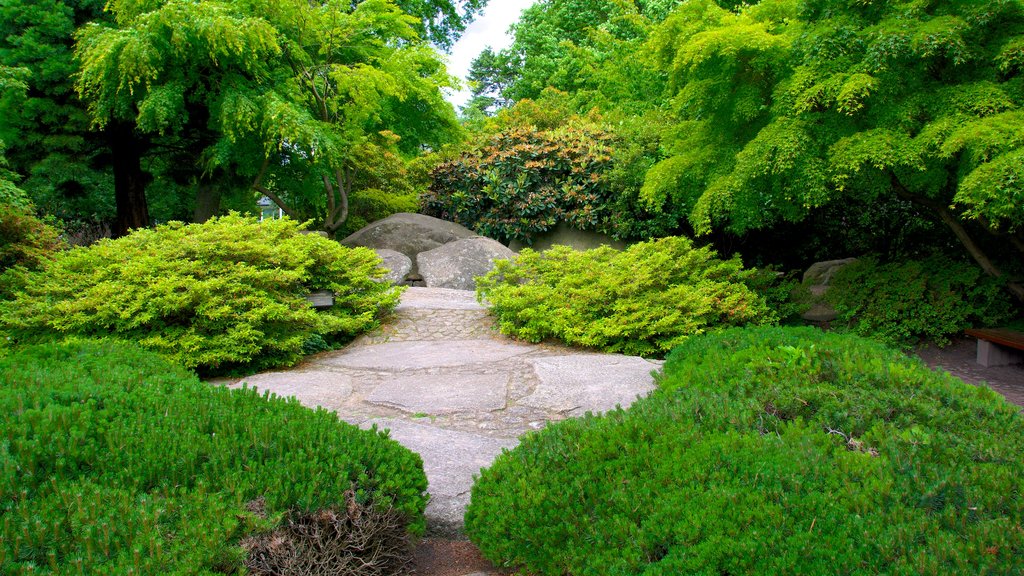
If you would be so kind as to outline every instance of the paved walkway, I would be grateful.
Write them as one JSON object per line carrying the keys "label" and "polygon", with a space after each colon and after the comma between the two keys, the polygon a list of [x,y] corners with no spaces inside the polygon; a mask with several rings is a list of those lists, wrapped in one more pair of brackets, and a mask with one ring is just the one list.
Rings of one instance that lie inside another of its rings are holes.
{"label": "paved walkway", "polygon": [[502,450],[516,446],[518,437],[549,422],[630,404],[638,395],[645,395],[654,388],[651,372],[660,368],[658,363],[635,357],[581,352],[558,346],[521,344],[499,334],[486,310],[475,302],[473,292],[431,288],[407,289],[393,319],[378,331],[363,336],[342,350],[316,355],[291,371],[260,374],[236,381],[284,396],[296,396],[301,403],[335,410],[343,420],[368,428],[372,424],[391,430],[392,437],[423,457],[431,498],[426,511],[429,534],[459,536],[474,474],[491,463]]}

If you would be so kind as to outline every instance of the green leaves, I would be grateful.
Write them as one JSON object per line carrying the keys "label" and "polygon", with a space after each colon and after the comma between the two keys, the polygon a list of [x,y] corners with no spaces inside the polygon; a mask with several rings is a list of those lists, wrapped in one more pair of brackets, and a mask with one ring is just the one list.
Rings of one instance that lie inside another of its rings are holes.
{"label": "green leaves", "polygon": [[561,421],[524,437],[518,447],[501,455],[476,481],[466,517],[467,534],[494,563],[544,575],[583,574],[900,574],[1021,571],[1024,534],[1015,528],[1024,516],[1017,486],[1024,471],[1024,423],[1017,409],[988,388],[971,386],[874,342],[813,329],[745,328],[692,337],[669,354],[655,392],[626,409]]}
{"label": "green leaves", "polygon": [[[302,355],[303,343],[317,335],[336,344],[376,326],[382,316],[396,305],[400,291],[380,281],[379,259],[369,250],[345,248],[320,236],[300,234],[298,224],[288,220],[259,223],[232,214],[201,225],[168,224],[153,230],[140,230],[125,238],[65,252],[33,274],[10,302],[0,304],[0,308],[22,310],[17,315],[7,313],[0,329],[22,343],[47,341],[73,335],[113,335],[136,342],[184,366],[211,372],[293,365]],[[325,312],[317,312],[305,301],[305,296],[321,289],[336,293],[335,306]]]}
{"label": "green leaves", "polygon": [[719,260],[709,248],[694,249],[687,238],[673,237],[638,243],[621,252],[606,247],[580,252],[561,245],[541,253],[526,249],[512,261],[498,261],[494,270],[477,281],[478,298],[487,302],[503,333],[536,343],[553,337],[570,345],[638,355],[660,356],[691,336],[729,326],[771,323],[779,319],[769,310],[763,298],[745,284],[752,281],[756,272],[744,270],[738,259]]}
{"label": "green leaves", "polygon": [[212,385],[136,345],[109,341],[81,341],[32,347],[0,361],[0,516],[0,571],[5,574],[128,573],[195,574],[244,572],[245,539],[273,530],[289,512],[313,512],[329,508],[345,510],[347,492],[353,490],[363,504],[398,511],[412,533],[423,532],[426,482],[419,457],[376,430],[362,430],[338,420],[333,412],[307,409],[290,399]]}

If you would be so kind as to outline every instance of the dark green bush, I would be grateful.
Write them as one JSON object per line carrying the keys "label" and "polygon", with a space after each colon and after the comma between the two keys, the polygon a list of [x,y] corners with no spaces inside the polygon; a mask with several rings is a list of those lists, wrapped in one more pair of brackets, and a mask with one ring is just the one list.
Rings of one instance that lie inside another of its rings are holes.
{"label": "dark green bush", "polygon": [[[250,370],[294,364],[302,355],[303,345],[319,336],[329,343],[342,342],[378,325],[380,317],[395,307],[401,290],[375,280],[383,275],[379,258],[367,248],[350,249],[314,234],[300,234],[300,225],[290,220],[270,220],[261,222],[233,215],[194,225],[174,223],[62,253],[30,277],[23,291],[12,301],[0,304],[0,329],[20,343],[40,342],[67,336],[117,336],[157,352],[183,366],[211,373],[243,368]],[[322,312],[313,309],[304,297],[316,290],[332,290],[336,295],[334,307]]]}
{"label": "dark green bush", "polygon": [[240,542],[248,536],[269,531],[292,513],[344,507],[349,489],[358,503],[399,511],[413,532],[423,531],[426,481],[419,457],[376,431],[364,431],[340,421],[332,412],[305,409],[295,401],[204,384],[190,374],[133,345],[94,341],[29,347],[0,362],[0,574],[163,574],[238,573],[246,558]]}
{"label": "dark green bush", "polygon": [[882,263],[872,258],[864,258],[841,269],[833,278],[826,297],[839,313],[837,326],[846,326],[854,333],[897,346],[908,346],[928,339],[942,345],[949,344],[949,337],[975,325],[990,326],[1006,321],[1013,315],[1010,297],[999,281],[986,275],[975,265],[941,256],[934,256],[918,261]]}
{"label": "dark green bush", "polygon": [[991,389],[971,386],[875,343],[853,336],[824,333],[808,328],[748,328],[691,338],[669,355],[657,391],[625,410],[561,422],[526,436],[518,447],[500,457],[476,482],[465,521],[468,534],[490,560],[546,575],[680,575],[684,574],[779,575],[898,574],[902,575],[1017,574],[1024,572],[1024,497],[1024,417]]}
{"label": "dark green bush", "polygon": [[616,220],[628,217],[615,212],[617,194],[608,183],[608,173],[611,169],[613,135],[595,126],[568,125],[557,129],[539,130],[533,127],[517,127],[498,133],[474,149],[436,167],[431,173],[432,183],[421,199],[423,213],[459,223],[483,235],[504,240],[518,239],[528,242],[536,235],[564,222],[575,228],[613,234],[617,231]]}
{"label": "dark green bush", "polygon": [[707,248],[694,249],[690,241],[681,236],[634,244],[622,252],[606,247],[583,252],[559,245],[542,253],[526,249],[512,261],[498,261],[493,271],[476,281],[478,298],[485,299],[498,320],[502,332],[532,342],[553,338],[575,345],[640,355],[662,355],[691,335],[727,326],[771,323],[777,320],[763,298],[744,284],[753,279],[756,272],[743,269],[739,259],[719,260],[714,251]]}

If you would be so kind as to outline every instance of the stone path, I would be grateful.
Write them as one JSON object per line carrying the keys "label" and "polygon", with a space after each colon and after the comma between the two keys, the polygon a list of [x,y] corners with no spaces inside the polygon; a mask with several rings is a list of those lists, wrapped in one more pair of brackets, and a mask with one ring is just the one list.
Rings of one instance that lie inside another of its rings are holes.
{"label": "stone path", "polygon": [[564,418],[625,406],[654,388],[652,374],[661,364],[635,357],[581,352],[563,347],[517,343],[499,334],[485,309],[475,302],[473,292],[433,288],[411,288],[406,291],[393,319],[376,332],[362,336],[344,349],[317,355],[290,371],[258,374],[235,382],[231,386],[249,385],[284,396],[293,396],[308,406],[320,406],[336,411],[343,420],[362,426],[391,429],[391,437],[422,456],[431,498],[426,511],[429,533],[444,536],[459,536],[474,474],[491,463],[503,449],[515,447],[520,435]]}

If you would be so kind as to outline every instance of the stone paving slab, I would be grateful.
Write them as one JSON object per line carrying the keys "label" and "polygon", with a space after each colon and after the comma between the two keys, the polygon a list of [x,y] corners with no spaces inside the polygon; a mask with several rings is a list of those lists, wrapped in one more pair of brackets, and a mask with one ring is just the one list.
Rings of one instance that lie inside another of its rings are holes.
{"label": "stone paving slab", "polygon": [[532,351],[529,346],[485,340],[466,340],[464,341],[413,341],[391,342],[346,349],[337,355],[324,357],[318,361],[324,364],[349,368],[358,368],[397,372],[405,370],[462,366],[474,364],[483,364],[496,362]]}
{"label": "stone paving slab", "polygon": [[505,408],[510,376],[502,374],[424,374],[422,375],[399,375],[377,386],[366,398],[367,402],[392,406],[413,414],[439,415],[466,412],[491,412]]}
{"label": "stone paving slab", "polygon": [[521,405],[531,406],[579,417],[587,412],[604,412],[619,406],[627,407],[639,396],[645,396],[655,388],[652,373],[659,365],[641,358],[612,355],[584,354],[572,354],[563,356],[529,359],[539,381],[534,392],[519,401]]}
{"label": "stone paving slab", "polygon": [[367,428],[374,423],[390,429],[394,439],[422,456],[432,498],[426,512],[429,534],[459,536],[474,476],[504,449],[515,446],[521,434],[587,411],[605,411],[620,403],[623,407],[654,388],[651,372],[659,367],[659,363],[620,355],[585,353],[555,345],[529,345],[504,337],[494,327],[494,321],[476,301],[472,291],[412,287],[406,290],[395,313],[380,329],[360,337],[344,349],[315,355],[294,370],[259,374],[238,381],[284,396],[296,396],[302,404],[334,409],[342,420]]}
{"label": "stone paving slab", "polygon": [[332,410],[337,410],[342,407],[345,401],[353,393],[353,384],[351,376],[324,371],[285,371],[257,374],[240,380],[228,387],[239,388],[244,385],[263,391],[268,391],[281,397],[295,397],[304,405],[310,407],[321,407]]}
{"label": "stone paving slab", "polygon": [[429,425],[394,419],[383,419],[372,422],[380,429],[390,429],[390,437],[422,456],[431,497],[426,510],[431,535],[456,536],[461,534],[465,509],[469,502],[471,488],[474,478],[482,468],[489,466],[504,449],[511,449],[519,443],[517,439],[496,439],[468,433],[448,430]]}

